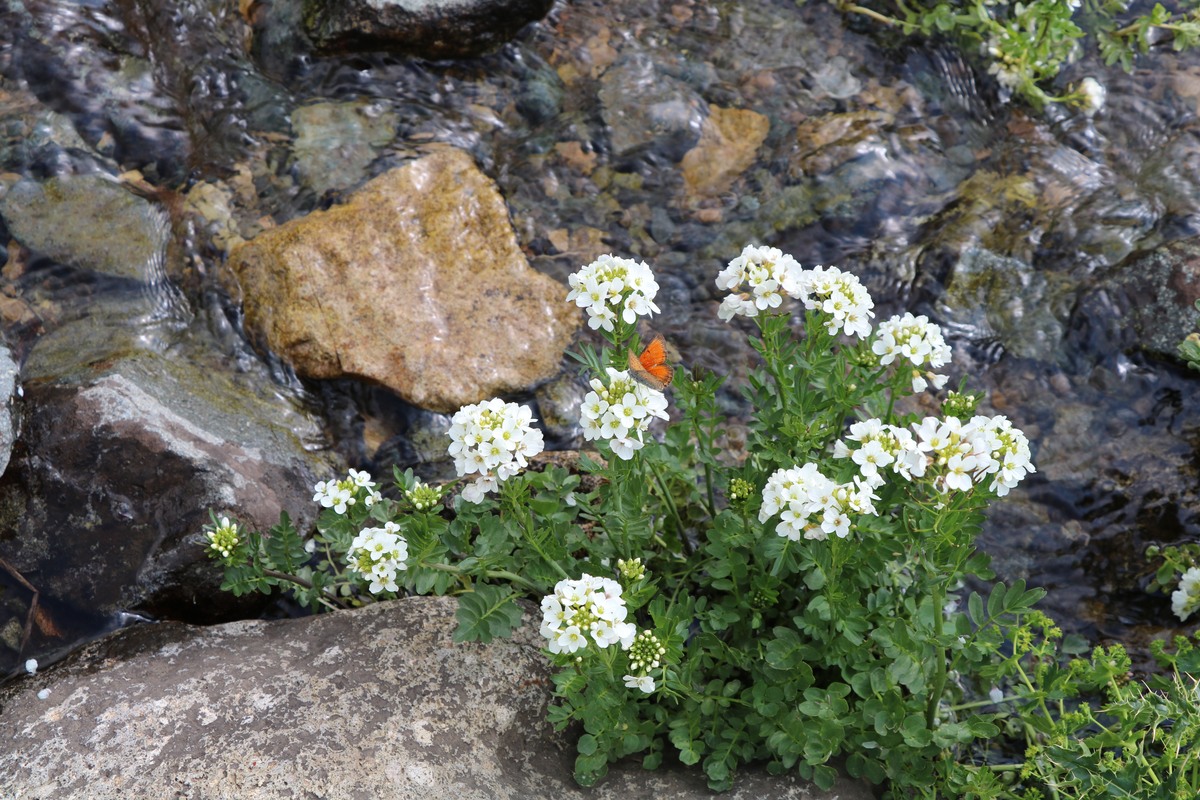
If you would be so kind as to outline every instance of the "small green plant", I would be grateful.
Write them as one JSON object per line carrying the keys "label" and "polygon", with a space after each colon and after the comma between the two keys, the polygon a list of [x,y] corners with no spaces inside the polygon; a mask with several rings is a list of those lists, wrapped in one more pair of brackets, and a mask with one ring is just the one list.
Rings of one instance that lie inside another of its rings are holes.
{"label": "small green plant", "polygon": [[1132,71],[1135,57],[1159,43],[1168,43],[1176,50],[1195,47],[1200,40],[1200,11],[1193,8],[1174,14],[1159,3],[1141,16],[1126,16],[1130,3],[1124,0],[1066,0],[862,0],[830,0],[841,12],[864,16],[907,35],[944,36],[955,39],[968,55],[978,53],[1001,85],[1038,109],[1048,103],[1067,103],[1093,114],[1104,104],[1105,90],[1094,78],[1086,78],[1058,95],[1048,88],[1062,68],[1080,58],[1086,44],[1093,44],[1107,65],[1118,63],[1127,71]]}
{"label": "small green plant", "polygon": [[[1196,370],[1200,371],[1200,333],[1192,332],[1186,336],[1184,340],[1178,345],[1178,351],[1179,355],[1187,364],[1190,369]],[[1197,310],[1200,311],[1200,300],[1197,300],[1194,305]]]}
{"label": "small green plant", "polygon": [[[457,640],[489,641],[521,623],[521,597],[538,602],[547,656],[557,668],[551,721],[578,731],[577,781],[590,786],[619,758],[634,755],[653,768],[669,753],[702,769],[713,789],[729,789],[737,769],[753,761],[831,786],[839,762],[851,775],[886,785],[892,797],[1082,797],[1093,786],[1165,784],[1196,795],[1200,779],[1180,748],[1195,746],[1194,659],[1181,643],[1168,682],[1146,686],[1129,682],[1119,648],[1072,660],[1079,643],[1057,647],[1058,631],[1034,606],[1044,593],[1018,582],[963,596],[964,578],[993,579],[986,557],[972,545],[987,506],[1034,471],[1026,437],[1005,417],[978,415],[976,394],[946,391],[940,417],[917,413],[912,394],[944,390],[951,353],[936,324],[901,314],[872,326],[873,302],[857,278],[834,267],[806,269],[776,249],[750,246],[716,277],[726,296],[718,318],[748,320],[761,361],[744,390],[752,409],[743,458],[721,449],[729,423],[719,412],[720,377],[679,368],[675,376],[641,351],[638,322],[656,311],[657,284],[647,265],[606,255],[571,276],[569,297],[606,343],[577,353],[590,389],[580,408],[580,430],[593,449],[579,455],[577,470],[533,465],[544,446],[529,409],[497,399],[460,408],[446,436],[459,476],[455,486],[427,487],[410,472],[394,474],[396,494],[386,498],[363,472],[317,485],[314,499],[325,507],[312,538],[299,536],[285,518],[268,534],[249,533],[215,514],[206,534],[211,554],[225,565],[225,586],[234,592],[286,590],[315,610],[425,592],[459,596]],[[1108,694],[1094,711],[1082,698],[1088,691]]]}

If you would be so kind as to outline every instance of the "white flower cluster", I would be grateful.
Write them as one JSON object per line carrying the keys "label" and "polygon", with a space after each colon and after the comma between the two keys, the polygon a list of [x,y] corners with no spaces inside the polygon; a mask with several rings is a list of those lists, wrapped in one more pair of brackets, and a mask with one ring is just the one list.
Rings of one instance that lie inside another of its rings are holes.
{"label": "white flower cluster", "polygon": [[[952,350],[945,342],[939,326],[930,322],[925,315],[915,316],[907,312],[902,316],[894,316],[878,325],[875,340],[872,345],[872,351],[879,356],[881,365],[890,365],[898,357],[909,360],[916,368],[927,366],[932,369],[937,369],[949,363],[952,357]],[[943,388],[948,376],[927,372],[923,374],[918,368],[912,371],[912,387],[914,393],[924,391],[931,382],[936,390]]]}
{"label": "white flower cluster", "polygon": [[[967,424],[954,417],[943,419],[927,417],[913,427],[915,436],[903,429],[883,424],[876,419],[855,423],[844,441],[835,444],[834,456],[850,457],[859,465],[863,483],[874,488],[883,483],[879,468],[888,467],[906,479],[922,478],[928,474],[939,491],[967,491],[991,477],[988,489],[1003,497],[1028,474],[1036,471],[1031,462],[1028,440],[1005,416],[999,415],[994,417],[974,416]],[[856,442],[853,448],[845,441]]]}
{"label": "white flower cluster", "polygon": [[464,489],[462,495],[465,500],[474,503],[481,503],[485,494],[498,488],[499,482],[515,475],[527,466],[528,459],[543,451],[544,443],[541,431],[533,427],[532,411],[527,407],[493,398],[486,402],[464,406],[451,418],[449,454],[454,460],[459,477],[478,473],[479,477]]}
{"label": "white flower cluster", "polygon": [[1172,608],[1173,612],[1182,620],[1186,620],[1193,612],[1200,608],[1200,567],[1191,567],[1183,573],[1177,589],[1171,594]]}
{"label": "white flower cluster", "polygon": [[[917,448],[913,435],[906,429],[891,425],[885,425],[880,419],[870,419],[853,423],[845,439],[835,443],[833,456],[840,458],[850,457],[859,467],[864,484],[873,488],[881,486],[886,480],[880,473],[880,469],[889,468],[907,479],[911,479],[914,469],[918,475],[924,474],[925,458]],[[851,450],[846,441],[857,442],[858,446]]]}
{"label": "white flower cluster", "polygon": [[747,245],[739,256],[731,261],[727,267],[718,274],[716,281],[718,288],[733,292],[722,301],[717,316],[725,322],[737,315],[755,317],[762,311],[780,306],[782,302],[781,290],[791,297],[798,297],[801,266],[792,256],[784,254],[776,248]]}
{"label": "white flower cluster", "polygon": [[763,503],[759,513],[759,522],[765,522],[779,513],[781,520],[776,527],[777,534],[795,541],[801,539],[826,540],[831,533],[843,539],[849,535],[853,521],[850,515],[877,515],[873,502],[876,498],[870,487],[862,479],[848,484],[837,484],[821,473],[815,464],[809,463],[801,467],[777,470],[768,480],[763,492]]}
{"label": "white flower cluster", "polygon": [[632,379],[627,372],[607,368],[609,382],[607,386],[597,377],[590,381],[591,390],[584,398],[581,410],[581,424],[585,439],[591,441],[602,439],[608,440],[615,454],[625,460],[631,459],[634,453],[644,446],[644,435],[652,418],[668,419],[666,396],[643,385]]}
{"label": "white flower cluster", "polygon": [[826,328],[832,335],[843,329],[846,334],[864,338],[870,334],[870,319],[874,316],[872,298],[856,277],[833,266],[803,269],[795,259],[774,248],[749,246],[716,276],[717,287],[733,293],[723,300],[718,312],[720,318],[727,321],[737,315],[755,317],[759,312],[782,305],[782,293],[802,301],[807,309],[827,314]]}
{"label": "white flower cluster", "polygon": [[398,591],[396,576],[398,571],[407,569],[407,543],[404,537],[398,533],[400,527],[389,521],[381,528],[375,527],[363,528],[351,543],[346,556],[347,562],[351,569],[369,581],[369,591],[373,594]]}
{"label": "white flower cluster", "polygon": [[612,333],[618,312],[626,324],[633,324],[638,317],[659,312],[659,308],[653,302],[659,288],[647,264],[609,255],[604,255],[567,278],[570,288],[566,301],[575,301],[578,307],[586,309],[589,316],[588,324],[593,330],[601,328]]}
{"label": "white flower cluster", "polygon": [[591,640],[602,649],[616,643],[627,650],[633,643],[638,630],[634,624],[625,622],[627,611],[620,584],[613,580],[585,574],[578,580],[564,579],[556,584],[553,594],[545,596],[541,603],[543,619],[539,632],[549,640],[548,649],[553,653],[573,653],[587,646]]}
{"label": "white flower cluster", "polygon": [[819,311],[827,316],[825,327],[830,334],[835,334],[841,329],[848,335],[855,335],[862,339],[870,334],[871,328],[869,320],[874,316],[872,298],[856,276],[842,271],[836,266],[826,267],[818,266],[802,272],[800,284],[800,298],[807,309]]}
{"label": "white flower cluster", "polygon": [[315,486],[313,500],[319,502],[322,507],[334,509],[337,514],[345,514],[348,508],[361,500],[366,507],[370,507],[382,499],[381,493],[373,489],[376,485],[368,473],[350,468],[347,478],[338,481],[318,482]]}

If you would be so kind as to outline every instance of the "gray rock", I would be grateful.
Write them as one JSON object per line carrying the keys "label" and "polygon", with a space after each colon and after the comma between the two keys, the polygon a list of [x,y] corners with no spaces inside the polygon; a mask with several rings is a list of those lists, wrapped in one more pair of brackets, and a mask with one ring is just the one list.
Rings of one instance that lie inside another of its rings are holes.
{"label": "gray rock", "polygon": [[331,189],[349,189],[366,177],[368,167],[378,154],[378,149],[394,139],[399,117],[384,104],[359,100],[345,103],[319,103],[298,107],[291,114],[296,135],[294,150],[296,167],[303,181],[319,194]]}
{"label": "gray rock", "polygon": [[430,59],[464,58],[476,56],[495,50],[513,37],[522,27],[543,17],[553,4],[553,0],[303,0],[305,29],[317,51],[326,54],[374,50],[387,50]]}
{"label": "gray rock", "polygon": [[1127,260],[1102,281],[1083,292],[1073,312],[1077,319],[1088,320],[1094,351],[1101,356],[1138,347],[1168,359],[1176,357],[1178,345],[1187,335],[1195,330],[1200,319],[1194,304],[1200,297],[1200,240],[1190,239],[1174,242]]}
{"label": "gray rock", "polygon": [[[550,670],[532,625],[519,629],[513,639],[484,644],[453,644],[455,600],[447,598],[415,598],[297,620],[239,622],[211,628],[159,625],[129,629],[85,650],[70,661],[9,686],[2,696],[7,735],[0,746],[0,784],[23,800],[75,797],[96,800],[177,797],[219,799],[346,798],[448,800],[628,800],[635,797],[674,800],[711,797],[698,770],[644,772],[637,763],[618,764],[596,788],[582,791],[572,780],[573,735],[554,732],[544,716],[550,696]],[[795,777],[744,770],[727,799],[866,800],[872,795],[865,785],[842,780],[825,793]]]}
{"label": "gray rock", "polygon": [[0,475],[3,475],[9,462],[16,434],[16,421],[13,414],[13,402],[23,391],[18,382],[18,369],[7,346],[0,344]]}

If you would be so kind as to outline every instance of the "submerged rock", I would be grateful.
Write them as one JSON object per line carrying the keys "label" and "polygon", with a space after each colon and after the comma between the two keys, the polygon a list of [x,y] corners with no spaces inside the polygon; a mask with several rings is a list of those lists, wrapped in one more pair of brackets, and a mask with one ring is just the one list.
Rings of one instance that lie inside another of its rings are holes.
{"label": "submerged rock", "polygon": [[705,105],[695,91],[685,82],[659,70],[650,56],[642,51],[624,53],[601,76],[598,96],[604,121],[609,130],[609,140],[613,155],[619,158],[641,154],[656,155],[671,161],[678,161],[699,141],[705,116]]}
{"label": "submerged rock", "polygon": [[94,174],[56,177],[41,183],[27,179],[16,181],[0,199],[0,214],[13,236],[25,246],[64,264],[117,277],[151,283],[165,278],[164,259],[170,233],[167,214],[150,202],[133,194],[107,175]]}
{"label": "submerged rock", "polygon": [[[540,651],[541,637],[527,624],[510,639],[485,644],[453,644],[455,601],[449,598],[413,598],[297,620],[234,623],[207,629],[163,624],[129,629],[85,650],[69,662],[10,685],[1,698],[10,735],[0,745],[0,783],[22,797],[86,797],[97,800],[184,795],[262,800],[290,797],[422,798],[426,800],[613,800],[640,797],[676,800],[711,797],[698,768],[644,771],[638,763],[618,763],[598,786],[584,791],[571,778],[574,736],[555,732],[546,718],[552,670]],[[865,800],[872,795],[865,785],[841,779],[825,793],[791,774],[773,777],[760,770],[743,770],[728,800]]]}
{"label": "submerged rock", "polygon": [[553,4],[553,0],[303,0],[305,30],[319,53],[326,54],[379,50],[385,50],[431,59],[463,58],[477,56],[495,50],[516,35],[524,26],[545,16]]}
{"label": "submerged rock", "polygon": [[531,269],[516,241],[502,196],[466,153],[448,146],[373,179],[343,204],[270,229],[233,252],[229,260],[244,293],[246,327],[260,342],[292,363],[300,375],[319,379],[355,377],[383,384],[409,403],[437,411],[452,411],[465,404],[529,388],[559,372],[562,354],[578,323],[577,309],[565,302],[566,286]]}
{"label": "submerged rock", "polygon": [[319,103],[298,107],[291,114],[296,135],[294,146],[296,168],[304,182],[319,194],[332,189],[346,190],[366,177],[368,165],[376,158],[378,149],[395,138],[399,117],[383,104],[358,100],[344,103]]}
{"label": "submerged rock", "polygon": [[710,104],[708,117],[704,121],[700,139],[696,147],[686,153],[681,164],[685,184],[689,195],[702,197],[718,195],[731,187],[736,179],[755,162],[757,150],[767,136],[771,124],[765,116],[749,110],[724,108]]}

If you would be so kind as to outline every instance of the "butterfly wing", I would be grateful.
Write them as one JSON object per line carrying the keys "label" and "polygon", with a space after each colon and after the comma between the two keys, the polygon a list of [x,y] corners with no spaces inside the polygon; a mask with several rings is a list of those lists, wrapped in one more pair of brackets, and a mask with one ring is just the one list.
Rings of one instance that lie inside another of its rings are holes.
{"label": "butterfly wing", "polygon": [[632,378],[642,384],[657,391],[663,391],[670,383],[673,377],[673,369],[665,363],[666,357],[664,341],[660,335],[656,335],[639,357],[631,349],[628,353],[629,372]]}

